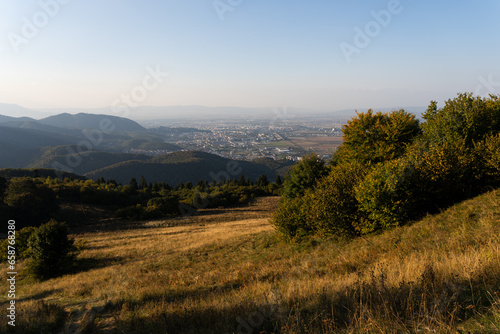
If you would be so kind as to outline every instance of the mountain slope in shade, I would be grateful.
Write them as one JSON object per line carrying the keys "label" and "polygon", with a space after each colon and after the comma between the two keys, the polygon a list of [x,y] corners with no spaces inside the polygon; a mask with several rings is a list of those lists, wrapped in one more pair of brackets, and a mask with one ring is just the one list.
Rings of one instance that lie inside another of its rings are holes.
{"label": "mountain slope in shade", "polygon": [[17,177],[32,177],[30,178],[38,177],[47,178],[47,177],[64,179],[65,178],[76,180],[85,180],[86,178],[80,175],[75,175],[77,174],[66,172],[62,172],[52,169],[29,169],[21,168],[17,169],[13,168],[6,168],[4,169],[0,169],[0,176],[9,179]]}
{"label": "mountain slope in shade", "polygon": [[0,168],[20,168],[24,167],[29,164],[32,160],[34,156],[38,153],[38,149],[31,148],[31,149],[18,146],[13,144],[0,141]]}
{"label": "mountain slope in shade", "polygon": [[0,123],[17,122],[34,121],[34,119],[27,117],[15,117],[7,116],[0,114]]}
{"label": "mountain slope in shade", "polygon": [[[277,174],[281,176],[285,176],[295,164],[293,161],[284,159],[279,160],[275,160],[270,158],[257,158],[259,159],[252,160],[252,162],[257,164],[266,166],[275,171],[276,173]],[[269,181],[273,181],[275,180],[271,180]]]}
{"label": "mountain slope in shade", "polygon": [[79,141],[79,138],[67,133],[49,132],[36,129],[11,127],[3,126],[8,123],[0,123],[0,168],[23,168],[33,162],[40,153],[40,148],[48,146],[56,146],[73,144]]}
{"label": "mountain slope in shade", "polygon": [[119,163],[134,160],[143,161],[147,161],[151,159],[151,157],[146,155],[123,153],[115,153],[99,151],[94,151],[83,154],[77,153],[77,145],[68,145],[66,146],[61,146],[45,148],[39,158],[28,166],[28,168],[54,168],[66,170],[76,174],[83,175],[86,173]]}
{"label": "mountain slope in shade", "polygon": [[123,132],[146,131],[143,127],[134,121],[124,118],[115,116],[80,113],[75,115],[65,113],[41,119],[39,122],[43,124],[64,128],[77,129],[91,129],[107,131],[111,128],[111,132]]}
{"label": "mountain slope in shade", "polygon": [[123,184],[127,184],[133,176],[138,180],[143,175],[148,182],[166,182],[174,186],[178,185],[181,182],[196,182],[200,180],[213,181],[222,181],[228,177],[232,179],[238,178],[241,174],[255,181],[259,176],[263,174],[267,176],[269,180],[274,180],[276,176],[276,171],[265,165],[246,161],[236,161],[228,159],[215,155],[197,151],[191,151],[187,152],[176,152],[166,155],[154,158],[147,162],[141,161],[129,161],[120,163],[87,173],[85,176],[94,179],[101,177],[108,179],[114,179]]}
{"label": "mountain slope in shade", "polygon": [[22,148],[30,149],[43,147],[46,146],[54,146],[70,144],[79,140],[75,137],[70,135],[62,134],[55,132],[47,132],[34,129],[14,128],[2,126],[0,122],[0,144],[10,144]]}
{"label": "mountain slope in shade", "polygon": [[75,129],[70,129],[57,127],[49,125],[43,124],[35,120],[27,118],[16,118],[12,121],[0,122],[0,126],[5,127],[24,129],[29,129],[43,131],[47,133],[66,135],[72,136],[76,138],[84,138],[81,130]]}

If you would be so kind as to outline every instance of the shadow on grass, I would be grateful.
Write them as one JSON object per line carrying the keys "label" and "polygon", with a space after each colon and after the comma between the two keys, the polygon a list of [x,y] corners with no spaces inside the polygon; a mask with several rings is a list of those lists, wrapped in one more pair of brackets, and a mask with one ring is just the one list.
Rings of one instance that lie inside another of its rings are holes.
{"label": "shadow on grass", "polygon": [[61,306],[48,303],[42,300],[30,301],[16,301],[15,327],[7,323],[10,319],[6,317],[0,323],[0,333],[19,333],[28,334],[51,333],[59,333],[63,326],[67,315],[65,311]]}
{"label": "shadow on grass", "polygon": [[69,225],[72,234],[93,233],[103,232],[124,231],[130,230],[147,229],[156,228],[153,226],[149,226],[145,224],[150,220],[139,221],[137,220],[131,221],[115,219],[106,220],[88,223],[80,225],[72,224]]}
{"label": "shadow on grass", "polygon": [[145,303],[155,302],[162,303],[169,303],[182,302],[186,300],[197,299],[202,299],[207,297],[212,294],[223,294],[243,287],[243,283],[239,281],[233,281],[218,285],[206,287],[202,287],[195,289],[179,291],[169,291],[166,293],[145,295],[139,300],[121,300],[116,302],[114,306],[126,304],[131,307],[138,307]]}
{"label": "shadow on grass", "polygon": [[120,263],[125,260],[121,257],[110,257],[108,258],[102,258],[98,259],[94,258],[78,258],[73,261],[72,265],[68,267],[68,269],[64,274],[75,274],[88,271],[93,269],[97,269],[102,268]]}
{"label": "shadow on grass", "polygon": [[240,282],[233,282],[219,286],[182,291],[176,291],[144,296],[138,300],[121,300],[110,305],[104,312],[116,319],[116,329],[128,333],[150,333],[159,330],[166,333],[282,333],[394,332],[415,333],[419,332],[456,333],[459,325],[472,317],[490,312],[493,301],[490,297],[492,291],[498,290],[498,270],[494,268],[486,268],[485,272],[471,280],[460,279],[456,277],[443,278],[429,266],[416,282],[402,282],[397,286],[388,285],[384,274],[373,275],[371,279],[355,282],[342,291],[330,291],[326,289],[310,296],[295,297],[291,296],[286,299],[254,302],[249,299],[244,299],[238,303],[231,303],[230,293],[244,287]]}
{"label": "shadow on grass", "polygon": [[[18,298],[17,297],[16,302],[22,302],[34,300],[41,300],[46,298],[61,291],[60,289],[51,289],[53,290],[49,290],[41,292],[37,294],[33,295],[23,298]],[[0,307],[4,307],[2,306],[4,305],[0,306]]]}

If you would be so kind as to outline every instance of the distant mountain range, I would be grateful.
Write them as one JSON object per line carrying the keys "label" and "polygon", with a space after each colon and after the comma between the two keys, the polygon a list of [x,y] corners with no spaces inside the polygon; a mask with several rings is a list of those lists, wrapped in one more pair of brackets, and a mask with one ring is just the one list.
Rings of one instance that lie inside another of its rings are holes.
{"label": "distant mountain range", "polygon": [[[11,168],[7,173],[4,169],[4,175],[24,175],[27,171],[11,171],[12,168],[31,168],[30,174],[35,169],[42,171],[47,175],[47,169],[57,169],[94,179],[102,177],[127,184],[133,176],[139,179],[142,175],[150,182],[166,182],[174,186],[182,182],[196,182],[200,180],[221,180],[227,178],[233,179],[243,175],[255,181],[262,173],[272,180],[279,174],[283,176],[294,163],[287,161],[275,161],[271,159],[261,159],[255,162],[233,161],[216,155],[194,151],[183,151],[182,147],[164,141],[162,136],[170,134],[169,128],[164,127],[152,130],[147,130],[132,120],[114,116],[87,114],[82,113],[74,115],[65,113],[37,120],[27,117],[0,116],[0,168]],[[171,153],[153,157],[144,154],[126,153],[134,150],[142,152],[154,151]]]}
{"label": "distant mountain range", "polygon": [[[156,120],[211,120],[215,119],[248,120],[269,120],[293,118],[328,118],[337,121],[349,120],[355,113],[356,108],[339,110],[320,110],[301,108],[286,107],[274,108],[251,108],[224,106],[218,107],[196,106],[139,106],[128,111],[127,118],[137,121]],[[111,107],[99,108],[59,108],[31,110],[17,105],[5,104],[0,104],[0,115],[4,115],[14,117],[27,116],[36,119],[42,119],[52,115],[69,114],[110,114],[119,116]],[[402,108],[419,116],[427,109],[424,107],[418,107],[410,106],[404,107],[398,106],[391,108],[372,108],[373,110],[384,112]],[[369,108],[357,108],[358,111],[365,111]]]}
{"label": "distant mountain range", "polygon": [[[24,117],[38,119],[46,117],[52,115],[49,113],[45,113],[41,111],[37,111],[26,108],[19,105],[14,104],[10,104],[0,103],[0,115],[10,116],[15,118],[20,117]],[[1,122],[1,116],[0,119]]]}
{"label": "distant mountain range", "polygon": [[[237,120],[282,120],[302,118],[328,118],[337,121],[345,121],[351,118],[356,114],[356,109],[331,110],[333,111],[288,107],[278,108],[250,108],[223,106],[219,107],[193,106],[140,106],[129,111],[128,117],[137,121],[146,120],[212,120],[216,119]],[[110,108],[100,108],[91,110],[85,109],[44,109],[43,112],[48,113],[57,113],[61,112],[74,113],[80,112],[103,113],[111,113]],[[397,109],[404,109],[419,116],[427,109],[424,107],[411,107],[379,108],[371,108],[375,111],[387,112]],[[361,112],[369,109],[367,108],[358,108],[357,111]]]}
{"label": "distant mountain range", "polygon": [[[89,153],[85,151],[97,151],[120,152],[126,149],[135,148],[135,141],[139,140],[141,145],[146,149],[150,147],[172,151],[181,150],[182,148],[164,142],[161,135],[151,133],[134,121],[120,117],[104,115],[84,114],[71,115],[66,113],[37,120],[27,117],[0,116],[0,168],[16,168],[32,166],[42,168],[52,168],[46,161],[60,161],[62,155],[65,159],[70,152],[82,155],[97,154],[93,152]],[[113,164],[126,158],[113,156],[110,160]],[[64,147],[65,153],[61,154],[61,147]],[[79,167],[88,172],[84,165]]]}

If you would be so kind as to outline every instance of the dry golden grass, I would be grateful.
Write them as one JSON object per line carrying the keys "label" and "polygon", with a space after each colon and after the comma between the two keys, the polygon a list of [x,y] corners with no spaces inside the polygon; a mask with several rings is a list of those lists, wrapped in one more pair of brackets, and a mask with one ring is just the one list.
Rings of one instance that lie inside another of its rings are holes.
{"label": "dry golden grass", "polygon": [[[24,312],[34,314],[46,310],[44,323],[55,326],[61,322],[61,309],[67,313],[61,332],[72,333],[80,331],[110,333],[356,333],[456,332],[459,328],[477,332],[500,332],[499,312],[500,266],[500,190],[457,205],[439,215],[427,218],[415,224],[348,242],[312,240],[302,244],[286,244],[277,240],[268,219],[277,203],[277,198],[261,198],[253,206],[224,210],[206,210],[196,216],[129,225],[124,229],[78,234],[73,237],[85,246],[79,256],[80,271],[43,282],[36,282],[27,277],[18,276],[19,306]],[[2,282],[0,287],[4,292],[7,286]],[[19,327],[27,321],[19,319]]]}

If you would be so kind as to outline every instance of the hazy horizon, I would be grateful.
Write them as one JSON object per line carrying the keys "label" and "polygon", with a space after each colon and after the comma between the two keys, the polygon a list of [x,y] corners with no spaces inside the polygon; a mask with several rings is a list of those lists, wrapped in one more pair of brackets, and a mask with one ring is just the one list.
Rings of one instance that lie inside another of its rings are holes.
{"label": "hazy horizon", "polygon": [[31,109],[15,104],[5,104],[0,102],[0,115],[12,117],[29,117],[37,120],[65,113],[74,115],[79,113],[108,115],[128,118],[137,121],[168,120],[193,120],[197,118],[209,120],[224,119],[252,119],[267,120],[272,119],[276,121],[282,120],[287,122],[294,119],[305,119],[309,117],[326,117],[346,120],[350,118],[357,112],[363,112],[369,109],[385,112],[402,109],[415,114],[420,117],[427,107],[413,106],[400,106],[376,108],[372,107],[350,108],[337,110],[296,108],[287,106],[276,108],[271,107],[263,108],[254,108],[231,106],[209,107],[211,106],[190,106],[186,105],[170,106],[141,106],[121,112],[110,107],[96,108],[36,108]]}

